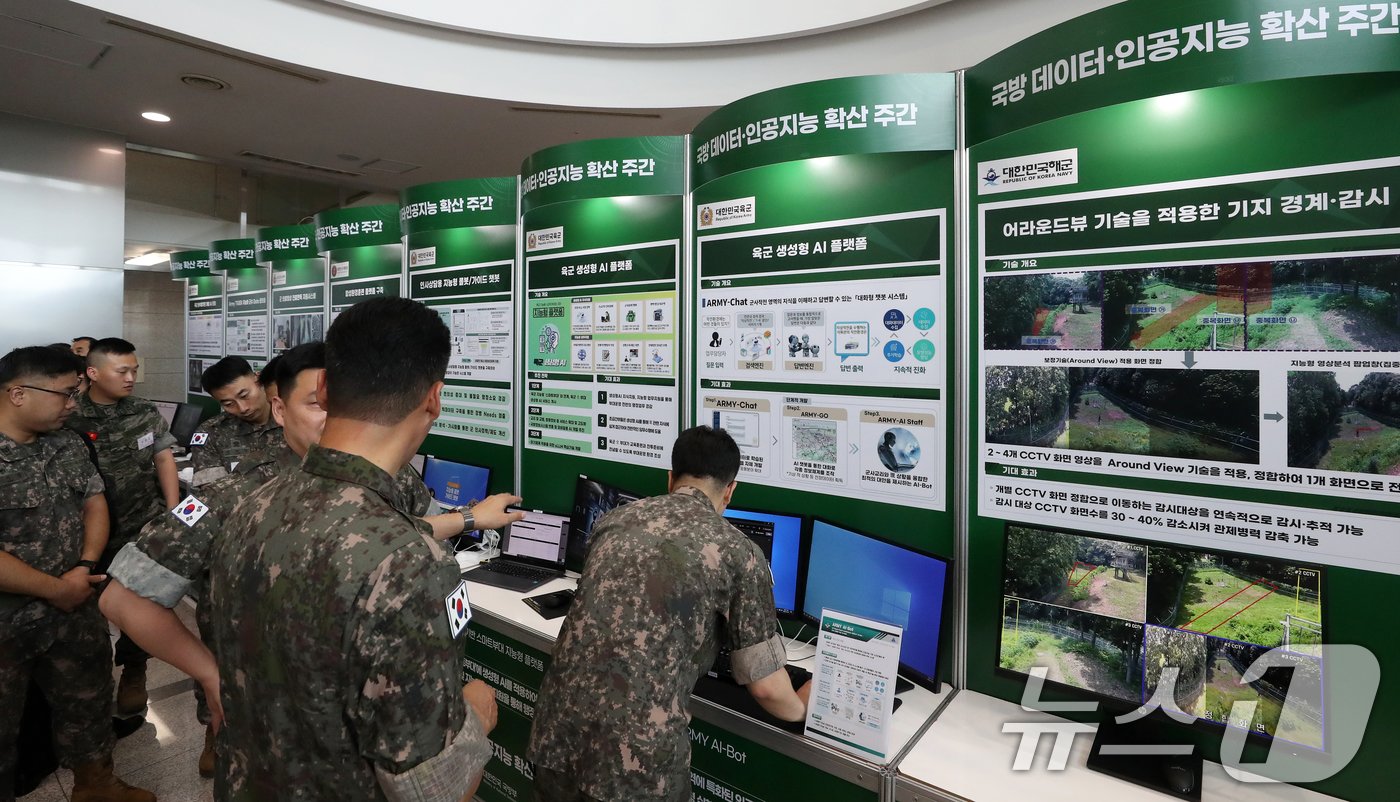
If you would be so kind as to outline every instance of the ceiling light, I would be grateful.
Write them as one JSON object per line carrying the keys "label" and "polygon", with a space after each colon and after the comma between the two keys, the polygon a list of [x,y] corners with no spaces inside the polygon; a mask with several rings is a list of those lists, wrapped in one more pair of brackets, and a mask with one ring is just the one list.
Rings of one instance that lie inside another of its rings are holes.
{"label": "ceiling light", "polygon": [[110,147],[101,147],[97,149],[101,153],[111,155],[123,155],[124,151],[121,149]]}
{"label": "ceiling light", "polygon": [[169,252],[163,251],[151,251],[139,256],[127,259],[123,262],[127,265],[140,266],[152,266],[169,260]]}
{"label": "ceiling light", "polygon": [[171,122],[171,116],[155,111],[148,111],[141,114],[144,119],[155,122],[162,123]]}

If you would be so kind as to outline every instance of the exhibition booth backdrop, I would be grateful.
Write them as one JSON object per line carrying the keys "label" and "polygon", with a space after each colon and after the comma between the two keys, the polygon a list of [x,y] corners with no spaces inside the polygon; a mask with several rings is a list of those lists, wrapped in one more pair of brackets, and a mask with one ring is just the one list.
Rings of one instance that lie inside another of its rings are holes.
{"label": "exhibition booth backdrop", "polygon": [[[1322,644],[1361,644],[1386,668],[1400,661],[1400,647],[1378,630],[1375,608],[1400,590],[1400,224],[1396,130],[1400,115],[1400,8],[1391,3],[1192,2],[1129,2],[1067,22],[961,73],[869,76],[801,84],[741,99],[711,114],[687,137],[622,138],[565,144],[530,155],[518,176],[443,182],[406,189],[400,205],[328,210],[311,226],[279,227],[172,257],[172,276],[188,282],[187,348],[194,401],[200,369],[228,352],[257,360],[321,335],[340,309],[371,296],[406,295],[437,309],[453,335],[443,412],[422,453],[492,468],[491,491],[517,489],[531,508],[569,515],[578,474],[641,496],[664,491],[668,445],[686,425],[723,425],[744,453],[736,506],[819,519],[954,562],[938,675],[969,691],[1018,702],[1035,665],[1045,670],[1046,700],[1092,702],[1091,721],[1170,699],[1182,718],[1149,717],[1151,739],[1191,741],[1213,760],[1234,734],[1252,758],[1272,743],[1320,768],[1290,778],[1341,798],[1371,798],[1398,741],[1381,723],[1400,713],[1400,688],[1382,684],[1371,705],[1327,707],[1339,686],[1370,681],[1326,662]],[[523,744],[548,646],[474,624],[468,650],[479,675],[513,678],[484,797],[529,798]],[[792,793],[753,774],[730,791],[766,799]],[[1275,647],[1284,662],[1262,676],[1244,676],[1251,663]],[[735,772],[695,755],[705,777]],[[1283,704],[1309,684],[1317,703]]]}

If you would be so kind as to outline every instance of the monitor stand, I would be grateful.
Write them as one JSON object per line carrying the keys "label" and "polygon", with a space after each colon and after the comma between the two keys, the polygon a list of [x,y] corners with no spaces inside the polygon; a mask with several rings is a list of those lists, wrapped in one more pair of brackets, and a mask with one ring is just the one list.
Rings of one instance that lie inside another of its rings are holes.
{"label": "monitor stand", "polygon": [[1182,799],[1198,802],[1201,798],[1203,759],[1192,743],[1163,743],[1160,727],[1145,725],[1142,720],[1120,725],[1110,718],[1099,725],[1087,763],[1087,768]]}
{"label": "monitor stand", "polygon": [[896,695],[904,693],[911,690],[915,687],[914,683],[902,677],[897,677],[895,692]]}

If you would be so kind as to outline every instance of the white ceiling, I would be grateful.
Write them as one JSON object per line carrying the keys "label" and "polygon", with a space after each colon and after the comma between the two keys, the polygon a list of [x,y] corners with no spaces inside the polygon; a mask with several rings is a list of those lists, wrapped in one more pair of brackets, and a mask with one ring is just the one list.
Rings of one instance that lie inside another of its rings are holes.
{"label": "white ceiling", "polygon": [[[415,184],[468,177],[516,174],[521,161],[533,151],[571,140],[614,136],[686,133],[708,109],[599,110],[536,107],[397,86],[325,72],[221,48],[63,0],[0,0],[0,111],[120,134],[136,145],[192,154],[266,174],[294,176],[357,190],[396,191]],[[210,76],[228,84],[222,91],[193,88],[180,80],[183,75]],[[145,110],[160,110],[174,117],[168,124],[149,123],[138,116]],[[247,154],[259,154],[293,164],[276,164]]]}

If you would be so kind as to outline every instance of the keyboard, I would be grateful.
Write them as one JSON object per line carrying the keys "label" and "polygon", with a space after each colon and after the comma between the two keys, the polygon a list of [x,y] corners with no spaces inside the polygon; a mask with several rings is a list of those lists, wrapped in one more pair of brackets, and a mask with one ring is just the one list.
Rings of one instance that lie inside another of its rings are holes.
{"label": "keyboard", "polygon": [[485,570],[490,572],[525,578],[538,579],[550,578],[558,575],[557,571],[511,562],[492,561],[481,566],[478,570]]}
{"label": "keyboard", "polygon": [[493,560],[466,572],[463,576],[466,581],[522,592],[532,590],[563,574],[562,570],[532,566],[510,561]]}

